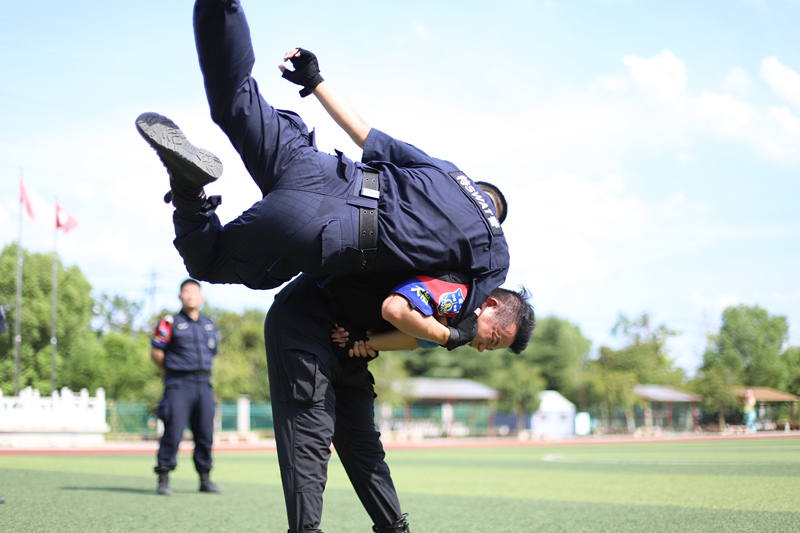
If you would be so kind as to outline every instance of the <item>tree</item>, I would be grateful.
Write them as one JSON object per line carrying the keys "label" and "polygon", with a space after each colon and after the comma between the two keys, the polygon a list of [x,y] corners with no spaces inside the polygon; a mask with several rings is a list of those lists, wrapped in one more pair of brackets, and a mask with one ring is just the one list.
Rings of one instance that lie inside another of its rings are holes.
{"label": "tree", "polygon": [[[54,254],[29,253],[23,249],[22,307],[21,312],[20,388],[31,386],[45,393],[50,393],[51,351],[52,273]],[[66,361],[73,357],[79,357],[86,346],[92,301],[90,285],[77,266],[64,267],[59,260],[57,306],[57,355],[56,388],[67,384],[61,379],[60,371]],[[9,244],[0,253],[0,300],[4,302],[15,302],[16,292],[17,244]],[[0,340],[0,380],[4,394],[13,394],[15,349],[12,335],[1,335]],[[7,319],[9,324],[15,324],[16,307],[9,304]]]}
{"label": "tree", "polygon": [[501,394],[498,404],[498,410],[502,412],[515,413],[517,417],[517,432],[521,431],[524,415],[528,413],[535,413],[538,409],[540,404],[539,393],[544,390],[545,382],[538,367],[528,364],[525,360],[517,359],[496,372],[493,377],[494,386]]}
{"label": "tree", "polygon": [[134,323],[143,306],[143,302],[135,302],[118,295],[110,296],[104,293],[99,298],[95,300],[92,310],[93,317],[92,324],[94,329],[99,333],[106,333],[113,332],[130,334],[134,332]]}
{"label": "tree", "polygon": [[[593,364],[597,378],[593,383],[598,399],[604,426],[609,428],[611,424],[610,418],[612,411],[616,408],[622,409],[625,413],[628,431],[632,433],[635,429],[635,422],[633,412],[633,408],[638,405],[642,405],[643,401],[634,393],[633,389],[639,382],[637,374],[633,371],[616,369],[597,361]],[[601,350],[601,360],[605,351],[611,351],[604,346]]]}
{"label": "tree", "polygon": [[759,306],[738,305],[726,308],[722,315],[722,325],[719,333],[711,338],[709,347],[704,354],[704,369],[721,366],[731,370],[738,381],[750,386],[762,386],[783,389],[790,380],[785,358],[780,355],[788,336],[789,325],[785,316],[773,316]]}
{"label": "tree", "polygon": [[616,336],[622,336],[627,339],[627,343],[621,350],[614,350],[605,347],[601,348],[600,362],[606,370],[632,373],[640,384],[681,385],[687,380],[684,371],[675,367],[673,360],[668,357],[666,342],[668,338],[679,334],[663,325],[653,326],[649,314],[645,313],[633,321],[621,314],[611,333]]}
{"label": "tree", "polygon": [[795,395],[800,395],[800,347],[788,347],[781,356],[786,369],[788,378],[784,389],[785,391]]}
{"label": "tree", "polygon": [[576,404],[582,396],[586,380],[585,365],[588,359],[592,342],[583,336],[578,326],[554,316],[549,316],[538,320],[535,334],[526,349],[518,356],[510,355],[511,358],[521,358],[530,364],[538,366],[545,381],[545,389],[558,391]]}
{"label": "tree", "polygon": [[440,347],[427,349],[408,350],[396,352],[403,362],[408,375],[412,377],[454,378],[473,379],[479,381],[487,380],[498,363],[498,352],[487,352],[481,353],[467,346],[463,346],[450,351]]}
{"label": "tree", "polygon": [[270,399],[263,324],[266,316],[266,312],[259,310],[245,310],[241,315],[233,312],[216,309],[203,311],[214,319],[220,336],[219,354],[215,357],[213,379],[216,396],[225,401],[235,401],[239,395],[249,395],[253,402],[264,402]]}
{"label": "tree", "polygon": [[395,407],[404,405],[405,399],[401,391],[396,390],[391,383],[407,378],[407,374],[401,357],[398,352],[385,351],[380,353],[377,358],[369,363],[369,369],[373,376],[375,381],[375,387],[376,401],[383,403],[387,403]]}
{"label": "tree", "polygon": [[721,431],[725,425],[725,412],[726,408],[741,406],[741,398],[733,389],[740,384],[733,370],[721,365],[715,365],[708,368],[701,369],[692,384],[692,388],[703,397],[702,405],[709,413],[718,412],[718,423]]}

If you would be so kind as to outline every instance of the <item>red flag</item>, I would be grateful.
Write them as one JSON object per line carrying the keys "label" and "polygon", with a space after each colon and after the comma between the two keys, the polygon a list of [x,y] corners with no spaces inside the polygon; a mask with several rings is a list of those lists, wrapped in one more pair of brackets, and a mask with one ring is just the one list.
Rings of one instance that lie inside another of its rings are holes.
{"label": "red flag", "polygon": [[30,201],[25,188],[22,177],[20,177],[19,185],[20,189],[20,202],[25,208],[27,212],[31,219],[35,218]]}
{"label": "red flag", "polygon": [[62,229],[66,233],[77,226],[78,224],[77,220],[56,201],[56,227]]}

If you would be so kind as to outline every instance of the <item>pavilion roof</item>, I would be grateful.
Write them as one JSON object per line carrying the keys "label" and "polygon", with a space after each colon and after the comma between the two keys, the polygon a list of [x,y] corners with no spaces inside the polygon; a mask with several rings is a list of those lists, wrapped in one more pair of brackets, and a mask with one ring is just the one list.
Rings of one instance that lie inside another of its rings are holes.
{"label": "pavilion roof", "polygon": [[657,385],[634,385],[633,392],[642,398],[648,401],[682,403],[698,402],[702,400],[701,396],[669,386]]}
{"label": "pavilion roof", "polygon": [[415,399],[440,400],[485,400],[496,399],[500,396],[497,390],[468,379],[422,378],[408,378],[394,384],[394,388]]}
{"label": "pavilion roof", "polygon": [[746,387],[735,387],[734,389],[737,395],[744,397],[745,392],[749,388],[753,390],[755,397],[757,401],[774,402],[789,402],[800,401],[800,397],[791,394],[767,387]]}

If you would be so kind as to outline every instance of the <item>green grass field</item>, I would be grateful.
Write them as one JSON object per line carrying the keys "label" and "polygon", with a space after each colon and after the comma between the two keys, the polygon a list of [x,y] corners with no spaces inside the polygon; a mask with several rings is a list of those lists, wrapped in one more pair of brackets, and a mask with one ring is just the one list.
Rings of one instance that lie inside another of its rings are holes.
{"label": "green grass field", "polygon": [[[414,533],[585,532],[800,532],[800,438],[735,440],[718,439],[583,445],[400,450],[388,450],[387,455],[402,504]],[[173,496],[156,496],[153,455],[44,456],[40,455],[0,455],[0,492],[8,501],[0,506],[0,532],[182,531],[249,531],[286,532],[286,526],[276,453],[272,452],[217,452],[213,479],[225,492],[220,495],[200,494],[189,454],[182,454],[172,478]],[[334,454],[329,470],[322,529],[327,533],[370,532],[372,527]]]}

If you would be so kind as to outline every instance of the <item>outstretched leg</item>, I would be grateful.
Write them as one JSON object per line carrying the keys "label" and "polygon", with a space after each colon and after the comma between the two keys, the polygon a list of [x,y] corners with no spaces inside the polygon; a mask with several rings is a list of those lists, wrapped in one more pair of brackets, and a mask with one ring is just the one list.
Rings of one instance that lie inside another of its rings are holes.
{"label": "outstretched leg", "polygon": [[317,152],[313,147],[313,140],[302,120],[294,113],[276,110],[263,98],[251,73],[255,60],[248,23],[238,0],[197,0],[194,9],[194,27],[196,46],[212,119],[226,133],[250,174],[265,196],[273,189],[284,173],[293,171],[294,158],[309,159],[308,151]]}
{"label": "outstretched leg", "polygon": [[159,156],[170,177],[170,198],[175,207],[173,218],[176,236],[174,243],[182,257],[189,273],[193,278],[214,283],[237,283],[256,289],[276,288],[302,270],[314,271],[315,265],[320,265],[321,228],[312,221],[322,201],[320,195],[310,191],[278,190],[261,200],[235,220],[223,226],[214,211],[220,201],[219,197],[205,197],[203,186],[216,180],[222,174],[222,164],[215,154],[192,145],[177,125],[165,116],[145,112],[136,119],[137,130]]}

